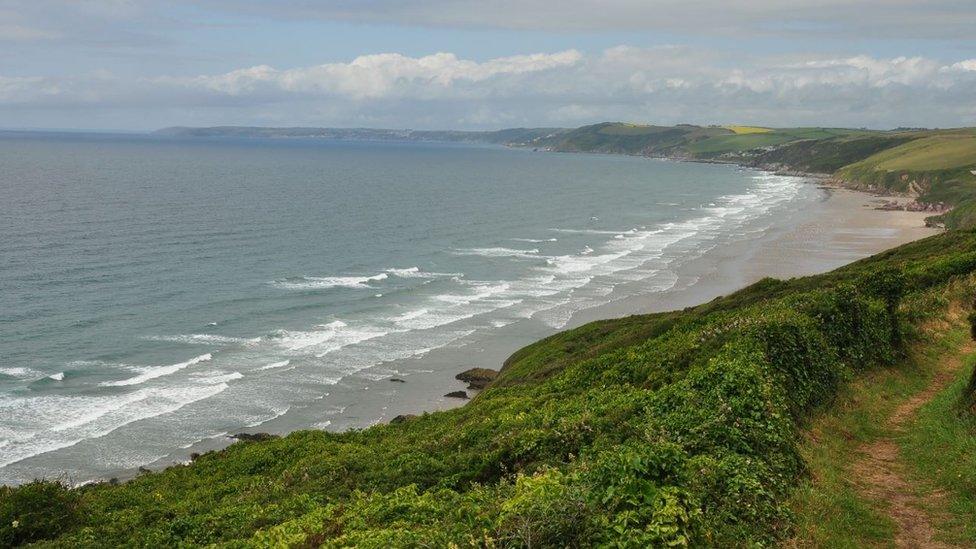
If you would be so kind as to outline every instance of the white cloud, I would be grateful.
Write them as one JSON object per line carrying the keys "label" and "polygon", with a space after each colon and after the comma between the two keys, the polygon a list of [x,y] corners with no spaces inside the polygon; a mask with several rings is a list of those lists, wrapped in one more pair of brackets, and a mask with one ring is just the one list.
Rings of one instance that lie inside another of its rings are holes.
{"label": "white cloud", "polygon": [[952,64],[947,70],[970,71],[976,71],[976,59],[968,59]]}
{"label": "white cloud", "polygon": [[239,95],[273,89],[287,93],[327,95],[333,94],[354,99],[372,99],[406,96],[433,98],[443,95],[451,95],[467,85],[505,77],[512,77],[577,64],[583,56],[574,49],[553,54],[535,54],[497,58],[482,63],[460,59],[452,53],[441,53],[415,58],[393,53],[361,56],[348,63],[334,63],[282,71],[263,65],[214,76],[201,76],[181,81],[188,86],[198,86],[231,95]]}
{"label": "white cloud", "polygon": [[66,77],[0,77],[0,114],[13,121],[47,112],[96,120],[75,125],[93,127],[100,120],[121,120],[137,111],[144,125],[263,124],[346,125],[443,128],[530,125],[573,125],[610,119],[673,123],[743,122],[776,125],[806,124],[889,127],[904,125],[973,126],[976,100],[976,59],[944,63],[924,57],[882,58],[867,56],[737,59],[714,52],[675,46],[643,48],[620,46],[589,56],[574,50],[511,56],[475,62],[446,52],[416,58],[395,53],[361,56],[349,62],[285,69],[262,65],[216,74],[191,77],[161,76],[131,79],[100,73]]}

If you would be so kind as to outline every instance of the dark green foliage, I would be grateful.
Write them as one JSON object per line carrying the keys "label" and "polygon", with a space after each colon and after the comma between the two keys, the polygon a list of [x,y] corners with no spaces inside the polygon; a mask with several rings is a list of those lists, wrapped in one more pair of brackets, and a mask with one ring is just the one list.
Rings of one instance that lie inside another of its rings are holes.
{"label": "dark green foliage", "polygon": [[964,413],[976,416],[976,369],[974,369],[968,383],[963,390],[962,401],[962,406]]}
{"label": "dark green foliage", "polygon": [[893,363],[913,322],[943,304],[925,296],[957,276],[976,272],[976,232],[958,231],[922,240],[823,275],[785,281],[765,280],[733,294],[685,311],[601,321],[548,338],[515,353],[493,383],[466,406],[360,431],[335,434],[306,430],[275,440],[239,442],[222,451],[202,455],[191,464],[140,476],[122,485],[92,485],[68,492],[42,484],[4,490],[0,531],[10,537],[10,516],[27,513],[42,496],[58,520],[37,519],[31,537],[3,538],[11,544],[49,537],[59,546],[306,545],[378,547],[458,546],[622,547],[774,544],[789,533],[791,519],[784,502],[806,470],[797,448],[800,428],[814,410],[830,403],[840,385],[859,372]]}
{"label": "dark green foliage", "polygon": [[976,199],[969,199],[963,201],[958,204],[950,211],[938,216],[933,216],[932,221],[943,224],[948,229],[961,229],[970,228],[976,226]]}
{"label": "dark green foliage", "polygon": [[566,152],[592,152],[654,156],[673,155],[689,155],[688,146],[711,137],[733,134],[729,129],[688,125],[666,126],[638,126],[616,123],[602,123],[575,129],[561,134],[549,145],[556,150]]}
{"label": "dark green foliage", "polygon": [[[976,416],[976,367],[974,369],[968,383],[964,386],[961,401],[961,406],[964,414],[971,414]],[[972,339],[976,341],[976,311],[972,311],[967,315],[967,319],[970,326],[970,334]]]}
{"label": "dark green foliage", "polygon": [[66,530],[77,526],[81,517],[79,506],[80,494],[67,488],[64,484],[57,482],[34,481],[15,489],[8,487],[0,487],[0,546],[5,547],[15,546],[56,537]]}

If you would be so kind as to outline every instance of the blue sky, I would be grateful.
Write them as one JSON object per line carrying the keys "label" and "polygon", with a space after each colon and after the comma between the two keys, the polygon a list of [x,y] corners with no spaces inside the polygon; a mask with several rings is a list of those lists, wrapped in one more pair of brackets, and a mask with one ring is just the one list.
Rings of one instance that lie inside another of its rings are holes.
{"label": "blue sky", "polygon": [[475,1],[471,0],[208,0],[164,3],[139,0],[0,0],[0,118],[4,127],[149,129],[171,125],[251,124],[442,128],[575,125],[602,121],[839,125],[880,127],[976,125],[976,2],[953,0],[910,1],[896,0],[752,0],[741,2],[654,0]]}

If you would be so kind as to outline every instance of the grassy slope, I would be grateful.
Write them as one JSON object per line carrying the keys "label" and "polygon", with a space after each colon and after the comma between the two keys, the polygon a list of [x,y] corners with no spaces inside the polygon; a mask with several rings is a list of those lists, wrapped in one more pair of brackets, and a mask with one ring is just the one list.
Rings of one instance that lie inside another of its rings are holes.
{"label": "grassy slope", "polygon": [[902,441],[902,455],[907,456],[913,479],[917,482],[940,489],[946,494],[945,523],[941,526],[950,541],[966,546],[976,546],[976,415],[960,410],[959,401],[968,380],[972,378],[976,356],[970,356],[964,368],[953,383],[937,395],[931,402],[921,409],[915,421]]}
{"label": "grassy slope", "polygon": [[[806,430],[802,451],[811,473],[792,496],[791,503],[797,525],[795,534],[788,545],[806,547],[848,547],[887,546],[893,543],[897,529],[881,503],[864,496],[855,486],[857,480],[849,469],[859,458],[859,448],[887,434],[884,425],[894,409],[910,396],[919,393],[930,383],[942,363],[957,355],[969,335],[967,327],[957,317],[951,322],[928,323],[930,328],[919,334],[909,353],[894,368],[874,370],[841,391],[834,405],[817,415]],[[976,490],[976,446],[976,421],[959,418],[955,409],[963,376],[969,373],[968,367],[960,375],[960,380],[944,390],[920,412],[918,419],[901,438],[905,460],[917,486],[925,490],[942,489],[951,495],[951,523],[937,524],[939,531],[951,541],[976,544]],[[976,290],[976,279],[970,277],[964,281],[929,294],[930,299],[943,302],[970,302]]]}
{"label": "grassy slope", "polygon": [[859,130],[824,128],[757,128],[741,126],[719,127],[704,127],[688,125],[670,126],[655,126],[618,123],[604,123],[575,129],[557,136],[547,144],[557,150],[565,151],[684,156],[698,158],[712,158],[731,153],[736,153],[803,140],[817,140],[862,135],[873,133]]}
{"label": "grassy slope", "polygon": [[969,129],[962,130],[930,131],[905,133],[900,136],[909,140],[842,167],[838,171],[838,176],[850,180],[897,191],[920,190],[923,198],[929,201],[944,201],[955,204],[976,195],[976,177],[970,170],[976,169],[976,131]]}
{"label": "grassy slope", "polygon": [[889,149],[875,155],[866,161],[874,164],[876,170],[900,171],[923,171],[943,169],[949,169],[976,164],[976,135],[941,134],[915,140],[900,146]]}
{"label": "grassy slope", "polygon": [[[498,382],[463,408],[426,415],[407,422],[340,434],[304,430],[279,440],[237,443],[223,451],[202,456],[193,464],[144,475],[121,486],[97,485],[70,492],[41,490],[38,485],[0,493],[0,543],[29,539],[11,523],[43,525],[33,538],[57,536],[56,545],[299,544],[344,544],[365,546],[582,544],[609,543],[641,547],[661,543],[722,545],[771,541],[791,531],[787,499],[805,469],[798,447],[798,430],[812,411],[825,404],[844,379],[891,363],[898,346],[888,305],[901,279],[913,295],[976,268],[976,232],[954,232],[917,242],[824,275],[785,282],[768,280],[691,310],[599,322],[549,338],[518,352],[507,364]],[[910,320],[938,301],[911,299],[902,319]]]}
{"label": "grassy slope", "polygon": [[717,136],[691,144],[687,148],[694,156],[704,158],[711,158],[729,154],[733,160],[736,155],[757,149],[774,147],[805,140],[821,140],[868,135],[875,132],[857,130],[826,128],[776,128],[760,133],[740,133],[730,136]]}

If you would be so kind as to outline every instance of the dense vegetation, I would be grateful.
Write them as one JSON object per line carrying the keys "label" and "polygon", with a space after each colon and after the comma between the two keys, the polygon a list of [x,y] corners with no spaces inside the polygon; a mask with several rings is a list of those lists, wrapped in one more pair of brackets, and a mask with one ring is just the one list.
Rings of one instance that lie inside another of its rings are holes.
{"label": "dense vegetation", "polygon": [[919,241],[820,276],[783,281],[767,279],[732,295],[688,310],[598,322],[548,338],[516,353],[488,389],[461,408],[353,432],[300,431],[280,439],[238,442],[223,451],[205,454],[190,464],[141,475],[128,483],[91,485],[69,490],[51,481],[0,489],[0,544],[11,545],[35,541],[57,546],[304,545],[387,547],[434,546],[567,546],[738,545],[773,542],[790,534],[792,522],[787,499],[807,470],[798,450],[800,430],[813,411],[829,403],[840,386],[858,373],[892,364],[913,336],[913,323],[945,306],[931,291],[976,270],[976,232],[956,231]]}

